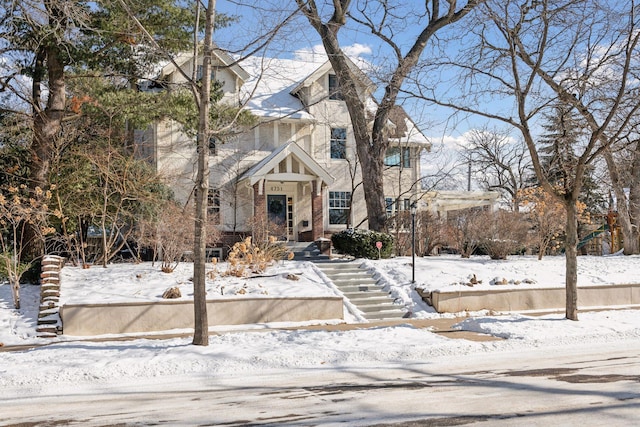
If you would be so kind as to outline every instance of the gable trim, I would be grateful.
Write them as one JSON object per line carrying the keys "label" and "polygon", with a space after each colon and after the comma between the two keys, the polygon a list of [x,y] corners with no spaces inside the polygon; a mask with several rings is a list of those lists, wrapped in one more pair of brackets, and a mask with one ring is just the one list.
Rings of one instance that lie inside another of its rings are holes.
{"label": "gable trim", "polygon": [[[263,180],[294,181],[306,182],[318,179],[328,185],[332,184],[336,179],[332,176],[295,142],[291,141],[279,147],[270,154],[248,170],[240,177],[240,181],[247,180],[251,186]],[[274,173],[273,170],[280,162],[291,156],[295,156],[304,168],[304,172],[296,173],[287,172]]]}

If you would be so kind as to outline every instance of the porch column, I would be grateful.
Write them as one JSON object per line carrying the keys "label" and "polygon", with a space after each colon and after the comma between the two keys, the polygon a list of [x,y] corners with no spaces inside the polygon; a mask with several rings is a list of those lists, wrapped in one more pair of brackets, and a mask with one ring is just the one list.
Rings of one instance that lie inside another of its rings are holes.
{"label": "porch column", "polygon": [[313,180],[312,183],[311,199],[312,219],[312,237],[313,241],[324,237],[324,228],[322,194],[322,180]]}
{"label": "porch column", "polygon": [[254,242],[260,242],[266,239],[266,235],[264,235],[266,231],[266,195],[264,191],[264,180],[261,180],[253,185],[253,192],[254,220],[252,221],[253,225],[253,238]]}

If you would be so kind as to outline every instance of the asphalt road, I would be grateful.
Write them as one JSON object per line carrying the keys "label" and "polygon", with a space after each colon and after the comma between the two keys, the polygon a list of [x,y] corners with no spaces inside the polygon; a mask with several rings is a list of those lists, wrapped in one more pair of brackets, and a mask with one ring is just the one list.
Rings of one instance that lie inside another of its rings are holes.
{"label": "asphalt road", "polygon": [[184,378],[168,377],[126,385],[97,383],[72,390],[48,390],[44,395],[7,399],[0,402],[0,426],[107,426],[162,425],[175,426],[296,425],[348,426],[363,425],[435,426],[475,425],[484,426],[631,426],[640,423],[640,342],[591,346],[587,343],[577,346],[519,352],[477,354],[444,358],[392,366],[374,366],[318,368],[245,375],[234,373],[225,376]]}

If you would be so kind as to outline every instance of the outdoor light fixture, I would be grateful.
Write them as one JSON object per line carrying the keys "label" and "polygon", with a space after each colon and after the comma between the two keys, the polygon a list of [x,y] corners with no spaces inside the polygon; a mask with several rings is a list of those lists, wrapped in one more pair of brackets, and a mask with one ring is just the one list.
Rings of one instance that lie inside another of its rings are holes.
{"label": "outdoor light fixture", "polygon": [[415,200],[410,206],[410,210],[412,221],[411,225],[412,241],[412,279],[411,283],[415,283],[415,226],[415,219],[417,208]]}

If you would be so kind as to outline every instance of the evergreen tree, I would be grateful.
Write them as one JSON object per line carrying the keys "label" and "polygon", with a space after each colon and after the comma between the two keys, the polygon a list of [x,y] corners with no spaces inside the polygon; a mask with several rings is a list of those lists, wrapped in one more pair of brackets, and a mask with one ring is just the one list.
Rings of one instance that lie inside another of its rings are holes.
{"label": "evergreen tree", "polygon": [[[542,126],[545,131],[539,142],[539,149],[541,166],[550,183],[566,192],[573,187],[574,172],[578,162],[576,152],[580,145],[588,135],[585,124],[581,123],[580,117],[573,107],[563,104],[557,104],[553,109],[551,114],[545,115],[546,122]],[[579,199],[586,207],[586,211],[592,214],[602,213],[606,204],[606,199],[594,177],[595,167],[591,164],[586,166],[584,176],[582,180],[582,189]]]}
{"label": "evergreen tree", "polygon": [[[28,184],[31,188],[48,188],[51,164],[67,142],[71,117],[78,114],[78,103],[90,99],[76,91],[75,103],[69,103],[69,77],[109,77],[115,89],[134,88],[138,79],[148,75],[160,58],[165,58],[192,46],[194,34],[198,34],[193,3],[174,0],[141,0],[129,5],[117,0],[86,1],[46,0],[30,2],[11,0],[0,5],[0,48],[3,54],[3,67],[0,71],[0,111],[31,115],[33,133],[29,143]],[[31,257],[41,256],[43,249],[42,242],[32,239],[27,239],[35,244],[27,249]],[[132,142],[133,126],[130,121],[126,123],[128,137],[123,140]],[[125,6],[134,10],[138,22],[133,22]],[[221,15],[218,19],[223,25],[230,19]],[[30,93],[23,90],[25,84],[32,86]],[[150,35],[155,40],[153,44],[145,43]],[[143,25],[146,31],[145,35],[139,30]]]}

